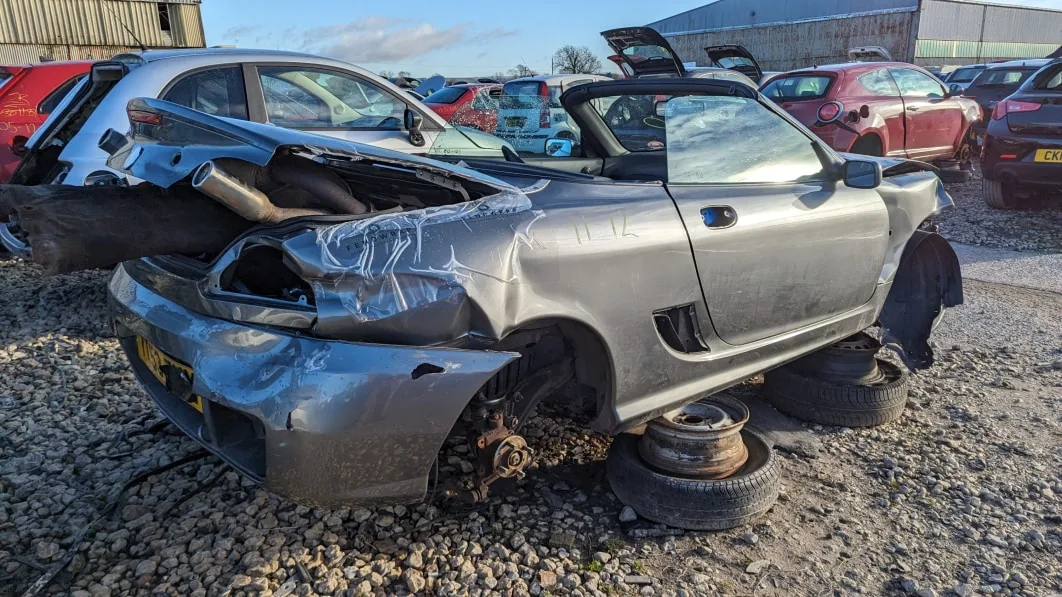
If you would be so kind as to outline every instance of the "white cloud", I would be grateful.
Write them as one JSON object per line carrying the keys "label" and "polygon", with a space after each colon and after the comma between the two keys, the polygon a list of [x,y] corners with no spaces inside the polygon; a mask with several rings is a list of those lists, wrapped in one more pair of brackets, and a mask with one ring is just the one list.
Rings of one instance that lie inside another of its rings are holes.
{"label": "white cloud", "polygon": [[513,35],[515,31],[498,28],[472,34],[470,25],[465,23],[446,28],[440,28],[428,23],[418,23],[405,19],[393,19],[385,17],[364,17],[348,23],[315,28],[305,31],[303,49],[309,51],[355,63],[378,63],[403,60],[424,55],[433,51],[458,46],[464,43],[481,43]]}

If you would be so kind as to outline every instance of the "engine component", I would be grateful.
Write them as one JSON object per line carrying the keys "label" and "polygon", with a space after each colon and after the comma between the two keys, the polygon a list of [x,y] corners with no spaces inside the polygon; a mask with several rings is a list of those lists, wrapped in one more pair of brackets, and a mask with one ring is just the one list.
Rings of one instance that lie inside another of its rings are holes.
{"label": "engine component", "polygon": [[213,161],[206,161],[193,174],[192,186],[196,189],[227,207],[245,219],[262,223],[277,223],[295,217],[311,215],[321,215],[328,212],[320,210],[296,208],[281,208],[276,206],[265,193],[226,172]]}

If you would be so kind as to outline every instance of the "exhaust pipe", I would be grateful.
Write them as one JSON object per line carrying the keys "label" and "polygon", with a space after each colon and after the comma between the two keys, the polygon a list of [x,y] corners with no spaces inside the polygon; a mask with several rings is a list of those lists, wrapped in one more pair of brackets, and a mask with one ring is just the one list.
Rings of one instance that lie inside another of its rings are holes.
{"label": "exhaust pipe", "polygon": [[225,171],[213,161],[207,161],[197,168],[192,179],[192,187],[217,201],[247,220],[262,223],[277,223],[295,217],[311,215],[321,215],[329,213],[321,210],[276,207],[266,194]]}

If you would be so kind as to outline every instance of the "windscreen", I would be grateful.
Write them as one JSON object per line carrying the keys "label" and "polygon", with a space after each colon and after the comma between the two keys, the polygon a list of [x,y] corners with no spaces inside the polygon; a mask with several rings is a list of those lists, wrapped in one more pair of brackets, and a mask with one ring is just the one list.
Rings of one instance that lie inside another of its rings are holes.
{"label": "windscreen", "polygon": [[974,81],[971,86],[976,87],[1011,87],[1016,88],[1032,74],[1036,72],[1037,68],[995,68],[984,70]]}
{"label": "windscreen", "polygon": [[820,75],[795,75],[773,79],[760,91],[766,96],[775,101],[784,101],[788,102],[821,99],[827,94],[832,81],[831,77]]}
{"label": "windscreen", "polygon": [[947,81],[950,83],[967,83],[972,81],[985,69],[981,68],[974,68],[964,67],[953,71],[948,77]]}
{"label": "windscreen", "polygon": [[426,103],[439,104],[452,104],[461,98],[468,89],[464,87],[446,87],[434,92],[426,99]]}

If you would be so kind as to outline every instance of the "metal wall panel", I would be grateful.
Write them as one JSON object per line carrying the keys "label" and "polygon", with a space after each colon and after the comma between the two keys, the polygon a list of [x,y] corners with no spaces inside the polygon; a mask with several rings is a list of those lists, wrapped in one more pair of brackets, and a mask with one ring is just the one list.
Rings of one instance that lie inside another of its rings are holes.
{"label": "metal wall panel", "polygon": [[1062,44],[1062,11],[1015,6],[1007,6],[948,0],[924,0],[918,36],[919,40],[960,40],[1014,43],[1049,43]]}
{"label": "metal wall panel", "polygon": [[849,61],[847,52],[849,48],[868,45],[884,46],[896,61],[910,61],[913,57],[915,12],[900,12],[839,19],[818,20],[800,23],[741,28],[666,37],[684,61],[695,62],[699,65],[707,65],[708,61],[704,48],[711,45],[738,44],[746,46],[765,70],[779,71]]}
{"label": "metal wall panel", "polygon": [[125,0],[0,0],[0,43],[66,45],[138,46],[136,40],[126,29],[132,30],[138,40],[150,47],[200,47],[204,45],[198,4],[170,3],[171,30],[168,34],[161,29],[157,3]]}
{"label": "metal wall panel", "polygon": [[1017,7],[988,6],[986,12],[983,42],[1012,42],[1053,43],[1062,45],[1062,11],[1058,11]]}
{"label": "metal wall panel", "polygon": [[135,50],[139,48],[123,46],[101,46],[61,45],[35,44],[0,44],[0,64],[11,65],[21,65],[41,62],[41,57],[53,60],[97,60],[108,59],[118,54]]}
{"label": "metal wall panel", "polygon": [[983,19],[986,5],[969,2],[958,2],[935,0],[925,0],[921,11],[918,38],[929,40],[963,40],[976,41],[980,40]]}
{"label": "metal wall panel", "polygon": [[781,23],[787,23],[856,14],[917,8],[919,0],[721,0],[650,24],[648,25],[662,33],[698,33],[721,28],[744,27]]}

